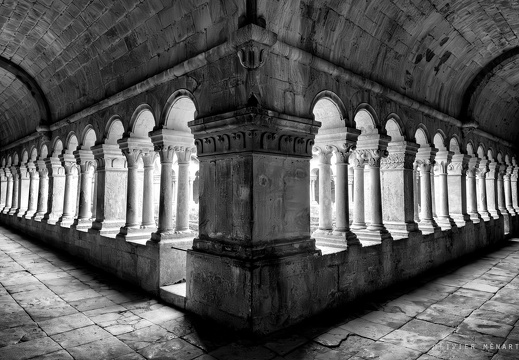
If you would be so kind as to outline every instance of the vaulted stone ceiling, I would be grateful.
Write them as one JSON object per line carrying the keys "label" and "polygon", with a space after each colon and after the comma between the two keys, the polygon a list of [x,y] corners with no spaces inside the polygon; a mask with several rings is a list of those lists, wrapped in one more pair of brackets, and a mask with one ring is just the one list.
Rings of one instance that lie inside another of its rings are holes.
{"label": "vaulted stone ceiling", "polygon": [[[297,1],[257,0],[258,14],[265,18],[267,28],[277,33],[281,40],[306,50],[464,121],[477,120],[481,128],[512,142],[517,142],[519,135],[517,62],[506,58],[506,65],[492,64],[493,60],[518,47],[519,19],[519,1],[457,0],[301,0]],[[82,1],[62,0],[20,1],[4,0],[0,5],[0,56],[27,72],[41,88],[50,109],[49,123],[55,122],[226,40],[231,32],[238,28],[239,19],[245,12],[247,0],[156,0]],[[41,122],[41,109],[30,101],[31,91],[4,71],[1,82],[0,146],[32,133]],[[486,81],[474,82],[479,76],[487,77]]]}

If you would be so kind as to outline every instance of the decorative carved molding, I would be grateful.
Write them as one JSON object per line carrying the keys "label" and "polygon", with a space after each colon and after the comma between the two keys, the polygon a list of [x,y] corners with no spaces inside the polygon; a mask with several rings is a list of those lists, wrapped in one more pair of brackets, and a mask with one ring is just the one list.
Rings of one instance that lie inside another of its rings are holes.
{"label": "decorative carved molding", "polygon": [[415,157],[415,154],[411,154],[402,152],[397,152],[395,153],[391,153],[386,157],[381,159],[381,169],[385,170],[394,169],[408,169],[413,170]]}
{"label": "decorative carved molding", "polygon": [[249,42],[244,45],[243,47],[238,50],[237,55],[239,59],[240,63],[244,68],[252,70],[257,69],[261,67],[265,64],[266,58],[268,53],[265,48],[261,48],[254,44]]}
{"label": "decorative carved molding", "polygon": [[426,172],[430,173],[435,163],[435,162],[429,159],[417,159],[415,162],[416,165],[420,173]]}
{"label": "decorative carved molding", "polygon": [[355,167],[362,167],[365,165],[372,167],[380,167],[380,163],[382,158],[388,156],[389,154],[386,150],[374,149],[357,149],[353,152],[355,153],[354,164]]}
{"label": "decorative carved molding", "polygon": [[331,159],[333,155],[333,148],[330,146],[327,145],[323,146],[314,146],[312,150],[313,154],[317,156],[318,159],[320,164],[331,164]]}
{"label": "decorative carved molding", "polygon": [[355,144],[343,143],[340,147],[338,146],[332,145],[331,147],[333,152],[336,156],[336,162],[339,163],[349,164],[349,159],[350,157],[356,149],[356,145]]}
{"label": "decorative carved molding", "polygon": [[163,163],[172,163],[173,161],[174,156],[175,152],[175,147],[171,145],[159,144],[155,144],[154,147],[154,151],[156,151],[159,155],[162,164]]}
{"label": "decorative carved molding", "polygon": [[467,163],[463,162],[459,162],[458,161],[454,162],[451,162],[451,163],[447,165],[447,170],[448,174],[455,175],[465,175],[469,167]]}
{"label": "decorative carved molding", "polygon": [[296,135],[268,130],[244,130],[225,133],[213,134],[205,136],[198,136],[195,140],[195,144],[198,157],[221,154],[249,151],[275,153],[286,155],[304,156],[308,157],[312,155],[312,150],[314,143],[313,136]]}

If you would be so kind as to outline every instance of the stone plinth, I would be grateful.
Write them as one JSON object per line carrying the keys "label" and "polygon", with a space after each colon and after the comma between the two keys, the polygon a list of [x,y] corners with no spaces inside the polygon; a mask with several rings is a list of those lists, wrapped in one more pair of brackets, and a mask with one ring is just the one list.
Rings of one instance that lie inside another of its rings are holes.
{"label": "stone plinth", "polygon": [[[187,308],[197,313],[222,320],[224,315],[233,326],[257,333],[264,333],[300,319],[309,310],[302,305],[312,301],[312,293],[294,291],[298,287],[286,279],[293,273],[299,280],[311,275],[311,269],[305,265],[317,252],[314,240],[310,238],[310,201],[309,196],[310,172],[309,162],[317,126],[309,119],[294,118],[253,108],[247,108],[236,112],[190,122],[190,126],[194,135],[200,167],[200,202],[199,237],[194,240],[193,249],[187,252]],[[266,303],[267,299],[277,298],[274,292],[285,294],[278,301]]]}

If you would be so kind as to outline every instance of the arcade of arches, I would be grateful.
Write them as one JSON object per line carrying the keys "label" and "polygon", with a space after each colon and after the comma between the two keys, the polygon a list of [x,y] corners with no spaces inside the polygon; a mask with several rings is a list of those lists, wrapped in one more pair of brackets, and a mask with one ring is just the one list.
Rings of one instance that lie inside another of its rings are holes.
{"label": "arcade of arches", "polygon": [[[67,251],[187,310],[254,333],[268,333],[413,277],[460,257],[504,240],[519,230],[517,89],[516,41],[499,31],[471,29],[474,40],[458,31],[449,14],[461,14],[462,8],[447,10],[426,5],[421,16],[434,20],[405,25],[395,1],[381,1],[378,9],[355,10],[355,6],[340,6],[337,1],[323,1],[320,8],[312,1],[301,1],[301,7],[280,9],[269,1],[225,2],[165,6],[160,2],[114,2],[95,11],[64,5],[63,10],[74,32],[58,31],[54,21],[47,30],[61,47],[57,55],[48,50],[30,60],[30,42],[1,31],[2,64],[2,98],[4,111],[0,118],[0,222]],[[368,39],[367,12],[393,17],[395,33],[403,29],[398,41],[388,38],[382,20]],[[107,14],[114,27],[102,31],[93,13]],[[493,35],[495,44],[508,41],[491,52],[480,30]],[[395,54],[370,54],[385,41]],[[37,25],[31,34],[40,48],[51,36],[36,37]],[[77,20],[89,12],[90,21]],[[87,50],[81,54],[74,41]],[[89,40],[83,33],[99,35]],[[117,17],[116,6],[125,14]],[[421,41],[420,33],[431,34]]]}

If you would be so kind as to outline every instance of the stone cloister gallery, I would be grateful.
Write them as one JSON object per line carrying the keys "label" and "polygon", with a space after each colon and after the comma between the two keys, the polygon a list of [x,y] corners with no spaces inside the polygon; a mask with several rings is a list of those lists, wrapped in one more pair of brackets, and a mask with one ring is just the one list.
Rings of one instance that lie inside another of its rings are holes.
{"label": "stone cloister gallery", "polygon": [[[98,266],[176,306],[231,326],[261,334],[285,327],[326,310],[333,309],[503,240],[519,230],[518,175],[519,170],[518,29],[503,17],[501,22],[477,12],[487,6],[467,0],[446,6],[427,0],[415,6],[405,1],[243,1],[95,1],[81,7],[71,1],[1,4],[1,21],[0,223],[30,235]],[[495,4],[499,14],[518,11]],[[30,14],[14,26],[20,12]]]}

